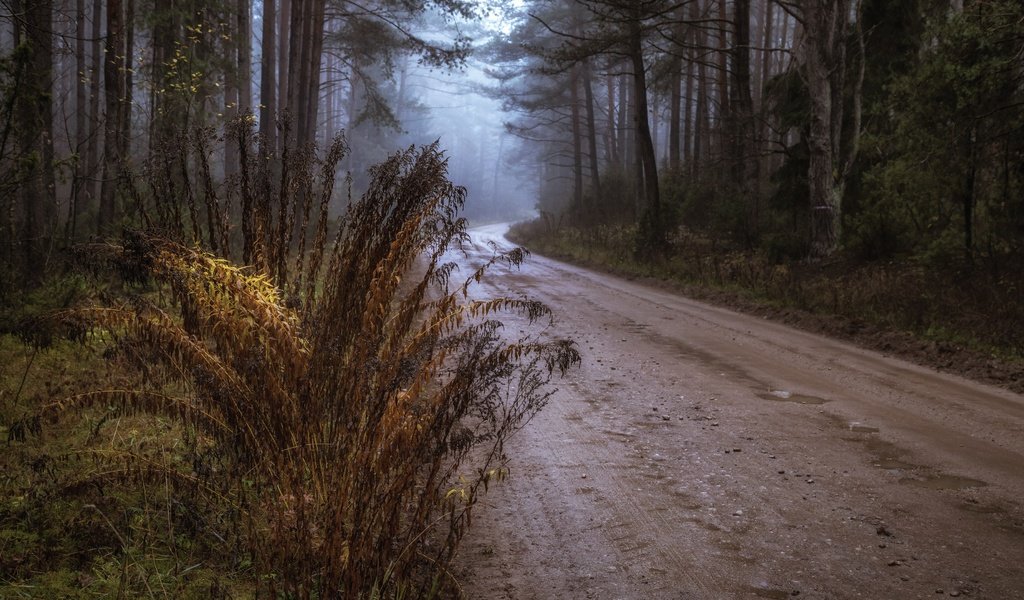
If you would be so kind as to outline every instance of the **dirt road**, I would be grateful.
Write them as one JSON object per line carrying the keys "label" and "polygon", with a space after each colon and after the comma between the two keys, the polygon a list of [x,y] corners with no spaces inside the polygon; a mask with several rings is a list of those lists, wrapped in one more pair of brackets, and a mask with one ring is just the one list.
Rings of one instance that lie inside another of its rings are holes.
{"label": "dirt road", "polygon": [[[455,569],[469,598],[841,598],[902,599],[950,596],[999,599],[1024,598],[1024,397],[943,374],[771,322],[696,302],[673,294],[533,256],[520,272],[489,279],[490,294],[528,294],[556,310],[555,334],[577,340],[585,363],[562,381],[547,408],[510,442],[511,479],[493,488],[479,508]],[[489,238],[505,244],[498,226],[474,230],[474,243],[482,256]]]}

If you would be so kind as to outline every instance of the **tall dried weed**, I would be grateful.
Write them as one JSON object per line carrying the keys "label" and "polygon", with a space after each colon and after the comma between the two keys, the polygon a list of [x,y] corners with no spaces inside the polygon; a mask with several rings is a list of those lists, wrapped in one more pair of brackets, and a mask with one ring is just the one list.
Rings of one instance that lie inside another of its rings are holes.
{"label": "tall dried weed", "polygon": [[572,342],[532,336],[509,341],[495,316],[509,313],[542,325],[551,315],[542,303],[518,298],[475,299],[473,287],[495,265],[519,265],[524,251],[500,253],[459,282],[450,255],[466,238],[465,221],[457,217],[466,193],[447,179],[446,162],[437,145],[402,151],[372,169],[370,187],[337,223],[329,215],[337,165],[348,149],[339,139],[321,160],[310,149],[274,156],[255,148],[250,124],[242,121],[229,132],[240,148],[244,167],[230,186],[217,188],[210,177],[210,132],[198,132],[187,143],[153,158],[148,169],[149,190],[133,189],[146,230],[127,234],[121,242],[93,245],[81,251],[92,263],[121,274],[130,292],[25,324],[24,335],[40,346],[60,337],[92,342],[139,374],[132,385],[88,391],[53,402],[11,428],[12,438],[39,430],[44,417],[105,405],[114,415],[155,414],[176,421],[186,449],[95,447],[92,471],[65,486],[64,491],[113,484],[154,483],[211,512],[229,535],[219,534],[239,565],[249,565],[257,594],[300,599],[391,595],[422,596],[437,590],[469,522],[471,508],[492,479],[503,476],[504,441],[546,403],[550,376],[580,360]]}

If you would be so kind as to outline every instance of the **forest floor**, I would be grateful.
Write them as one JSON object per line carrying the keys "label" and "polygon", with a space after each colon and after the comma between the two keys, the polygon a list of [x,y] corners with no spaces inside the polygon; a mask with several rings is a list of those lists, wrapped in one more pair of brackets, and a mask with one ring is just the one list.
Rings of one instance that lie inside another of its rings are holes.
{"label": "forest floor", "polygon": [[[520,271],[490,280],[491,294],[526,294],[550,304],[556,316],[549,334],[577,340],[585,363],[563,380],[548,406],[509,443],[511,478],[491,490],[477,511],[454,572],[471,598],[928,598],[943,596],[1001,599],[1024,596],[1024,397],[1005,387],[1018,388],[1010,360],[960,368],[960,350],[907,337],[905,343],[877,333],[884,354],[778,322],[793,321],[808,329],[844,336],[865,328],[763,307],[742,306],[747,315],[688,298],[660,284],[631,281],[535,256]],[[477,228],[473,242],[483,256],[488,238],[502,243],[502,227]],[[913,363],[931,364],[998,384],[999,388]]]}

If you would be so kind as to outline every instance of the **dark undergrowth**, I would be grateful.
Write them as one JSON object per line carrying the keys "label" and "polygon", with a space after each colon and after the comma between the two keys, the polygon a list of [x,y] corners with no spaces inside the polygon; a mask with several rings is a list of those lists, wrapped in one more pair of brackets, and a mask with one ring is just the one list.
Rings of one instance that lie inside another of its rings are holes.
{"label": "dark undergrowth", "polygon": [[772,261],[763,253],[738,250],[733,245],[684,231],[676,232],[664,257],[641,261],[634,258],[635,230],[627,226],[599,226],[590,228],[552,227],[541,220],[514,225],[509,237],[539,253],[630,277],[640,277],[679,288],[689,295],[778,320],[896,354],[959,374],[1024,392],[1024,272],[1021,265],[994,273],[982,266],[953,261],[940,264],[922,260],[868,262],[840,257],[819,263]]}

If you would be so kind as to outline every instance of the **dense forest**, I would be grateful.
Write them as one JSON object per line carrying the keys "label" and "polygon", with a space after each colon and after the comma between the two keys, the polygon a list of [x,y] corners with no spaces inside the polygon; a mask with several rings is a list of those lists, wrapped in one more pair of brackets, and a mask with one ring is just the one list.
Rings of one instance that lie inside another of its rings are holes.
{"label": "dense forest", "polygon": [[[581,361],[575,343],[548,335],[549,307],[515,293],[496,298],[473,295],[481,280],[524,261],[524,250],[498,251],[466,273],[450,256],[468,240],[469,221],[518,221],[510,235],[535,250],[606,269],[726,293],[728,300],[844,318],[842,332],[889,330],[921,337],[936,353],[973,352],[984,360],[1020,364],[1024,340],[1024,3],[1004,0],[3,0],[0,13],[0,423],[14,449],[5,460],[0,542],[0,595],[30,588],[48,594],[189,596],[416,597],[458,593],[449,568],[484,489],[507,475],[504,444],[551,396],[548,381]],[[521,324],[519,336],[504,334],[498,317]]]}
{"label": "dense forest", "polygon": [[[648,223],[649,244],[658,245],[675,224],[712,229],[752,246],[765,242],[792,257],[827,257],[841,247],[874,258],[924,252],[1002,262],[1020,252],[1020,195],[1021,7],[1015,2],[864,2],[537,2],[510,35],[500,55],[514,66],[497,70],[515,117],[509,127],[526,138],[546,141],[547,169],[560,172],[541,193],[542,208],[554,214],[572,213],[576,222],[630,219]],[[632,192],[624,201],[620,185]]]}
{"label": "dense forest", "polygon": [[850,317],[855,328],[866,322],[1019,355],[1024,341],[1007,323],[1019,323],[1024,259],[1024,86],[1024,9],[1019,2],[942,0],[763,2],[608,2],[534,2],[496,51],[502,62],[493,71],[510,112],[509,130],[537,147],[540,221],[516,234],[544,251],[630,273],[746,290],[773,303]]}

